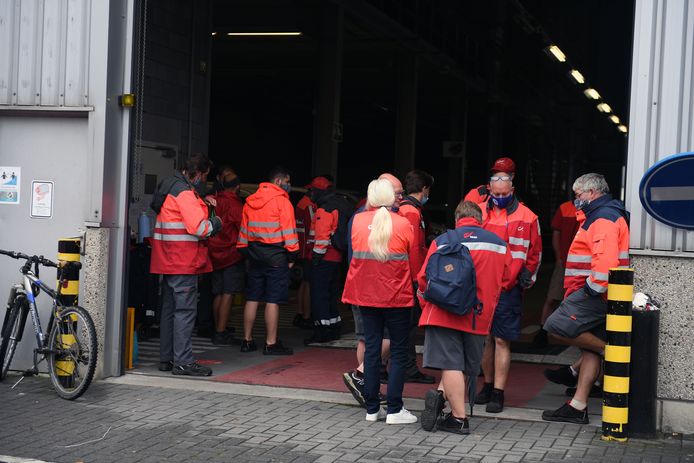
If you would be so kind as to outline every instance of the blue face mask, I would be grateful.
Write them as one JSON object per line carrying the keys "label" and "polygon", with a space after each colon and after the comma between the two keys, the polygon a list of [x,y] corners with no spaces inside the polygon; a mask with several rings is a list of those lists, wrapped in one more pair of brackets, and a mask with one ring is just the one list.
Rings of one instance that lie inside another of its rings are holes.
{"label": "blue face mask", "polygon": [[421,201],[422,206],[424,205],[428,202],[429,198],[428,196],[424,196]]}
{"label": "blue face mask", "polygon": [[495,206],[501,209],[504,209],[512,202],[513,198],[513,194],[503,197],[491,196],[492,201]]}
{"label": "blue face mask", "polygon": [[289,183],[281,183],[279,186],[285,191],[289,194],[291,191],[291,184]]}
{"label": "blue face mask", "polygon": [[588,200],[576,199],[574,201],[574,205],[578,211],[586,207],[590,204],[590,201]]}

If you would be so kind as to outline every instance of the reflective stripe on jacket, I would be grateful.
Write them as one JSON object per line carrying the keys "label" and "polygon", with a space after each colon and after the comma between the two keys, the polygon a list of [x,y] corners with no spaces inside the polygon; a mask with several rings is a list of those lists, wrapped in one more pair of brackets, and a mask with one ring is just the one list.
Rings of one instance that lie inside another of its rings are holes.
{"label": "reflective stripe on jacket", "polygon": [[423,264],[427,253],[426,240],[426,229],[421,210],[421,204],[417,199],[407,195],[401,202],[398,213],[406,218],[413,227],[414,235],[414,240],[410,256],[412,260],[411,267],[413,270],[413,277],[415,280]]}
{"label": "reflective stripe on jacket", "polygon": [[217,215],[222,221],[223,227],[215,236],[211,237],[208,243],[209,254],[214,270],[222,269],[235,264],[243,259],[236,246],[238,240],[239,230],[242,218],[242,213],[243,205],[240,199],[233,191],[227,190],[223,190],[214,195],[216,202],[215,211]]}
{"label": "reflective stripe on jacket", "polygon": [[294,212],[287,193],[280,187],[272,183],[265,182],[260,184],[258,190],[247,198],[243,210],[242,219],[237,246],[239,249],[248,248],[249,256],[254,259],[263,261],[270,265],[280,265],[295,259],[299,249]]}
{"label": "reflective stripe on jacket", "polygon": [[435,240],[429,248],[424,264],[418,275],[418,297],[423,311],[419,321],[419,326],[438,326],[475,334],[485,335],[489,333],[495,310],[512,259],[507,244],[500,238],[493,233],[482,229],[477,221],[472,218],[462,218],[456,224],[456,229],[462,229],[464,238],[463,244],[469,249],[475,268],[477,284],[477,297],[482,303],[482,311],[480,315],[475,315],[473,328],[473,316],[472,312],[465,315],[457,315],[423,299],[422,295],[427,286],[426,273],[426,266],[430,257],[437,249],[438,244]]}
{"label": "reflective stripe on jacket", "polygon": [[576,215],[580,225],[569,250],[565,267],[564,286],[566,290],[565,297],[582,288],[592,295],[601,295],[606,299],[609,272],[609,268],[629,268],[629,238],[628,215],[621,202],[614,199],[608,194],[594,200],[582,210],[578,211]]}
{"label": "reflective stripe on jacket", "polygon": [[534,284],[539,269],[542,253],[542,243],[538,218],[531,210],[515,198],[505,209],[498,209],[494,207],[491,199],[486,203],[480,205],[483,215],[483,228],[494,233],[506,242],[509,246],[512,258],[512,263],[509,272],[509,290],[517,282],[520,274],[524,271]]}
{"label": "reflective stripe on jacket", "polygon": [[315,203],[305,194],[298,203],[295,208],[296,229],[299,245],[299,253],[298,257],[302,259],[310,259],[313,246],[315,233],[312,227],[312,222],[316,207]]}
{"label": "reflective stripe on jacket", "polygon": [[351,232],[352,255],[342,297],[342,302],[350,304],[371,307],[412,307],[414,303],[414,296],[409,257],[409,253],[413,242],[413,230],[408,220],[390,211],[392,222],[392,234],[388,244],[389,256],[385,262],[379,262],[369,250],[368,239],[371,225],[376,211],[370,210],[354,215]]}
{"label": "reflective stripe on jacket", "polygon": [[209,237],[213,228],[208,216],[208,207],[185,179],[181,173],[176,173],[172,178],[162,181],[159,187],[168,189],[168,193],[160,210],[157,215],[152,237],[152,254],[150,268],[151,273],[158,274],[177,274],[182,275],[207,273],[213,269],[208,255],[207,242],[203,240]]}

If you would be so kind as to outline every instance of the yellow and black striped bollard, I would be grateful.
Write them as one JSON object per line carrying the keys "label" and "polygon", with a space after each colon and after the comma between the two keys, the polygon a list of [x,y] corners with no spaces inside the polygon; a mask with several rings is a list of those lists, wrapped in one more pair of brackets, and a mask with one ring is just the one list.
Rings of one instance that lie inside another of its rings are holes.
{"label": "yellow and black striped bollard", "polygon": [[606,327],[607,333],[607,344],[605,349],[604,366],[602,440],[626,442],[627,438],[629,382],[629,370],[631,353],[632,310],[633,288],[633,269],[615,268],[609,271]]}
{"label": "yellow and black striped bollard", "polygon": [[[59,302],[63,306],[73,306],[78,303],[79,285],[79,269],[72,267],[57,270],[61,273],[63,281],[61,291],[61,297]],[[60,239],[58,245],[58,261],[80,262],[80,245],[81,243],[79,238],[67,238],[65,239]],[[74,379],[73,375],[75,367],[74,361],[66,357],[56,361],[55,367],[57,375],[61,377],[60,379],[64,387],[72,387],[74,383]],[[61,349],[70,349],[75,344],[76,340],[74,335],[76,319],[72,319],[72,323],[62,320],[61,325],[61,334],[58,342]]]}

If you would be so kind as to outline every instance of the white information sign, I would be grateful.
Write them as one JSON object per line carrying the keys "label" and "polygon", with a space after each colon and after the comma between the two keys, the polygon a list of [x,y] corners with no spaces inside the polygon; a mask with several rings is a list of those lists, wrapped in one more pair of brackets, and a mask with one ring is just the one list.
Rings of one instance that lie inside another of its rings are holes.
{"label": "white information sign", "polygon": [[52,216],[54,183],[51,181],[42,181],[34,180],[32,182],[31,195],[31,212],[30,214],[32,218],[51,218]]}
{"label": "white information sign", "polygon": [[21,169],[20,167],[12,167],[0,166],[0,204],[18,205],[20,202],[20,187],[21,183],[20,179]]}

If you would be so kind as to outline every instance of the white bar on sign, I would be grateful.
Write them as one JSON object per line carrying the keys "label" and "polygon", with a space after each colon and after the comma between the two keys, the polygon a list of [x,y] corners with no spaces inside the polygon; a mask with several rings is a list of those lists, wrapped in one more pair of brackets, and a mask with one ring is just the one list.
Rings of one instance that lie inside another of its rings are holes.
{"label": "white bar on sign", "polygon": [[651,201],[694,201],[694,186],[684,186],[680,187],[653,187],[650,189],[651,197],[650,196]]}

